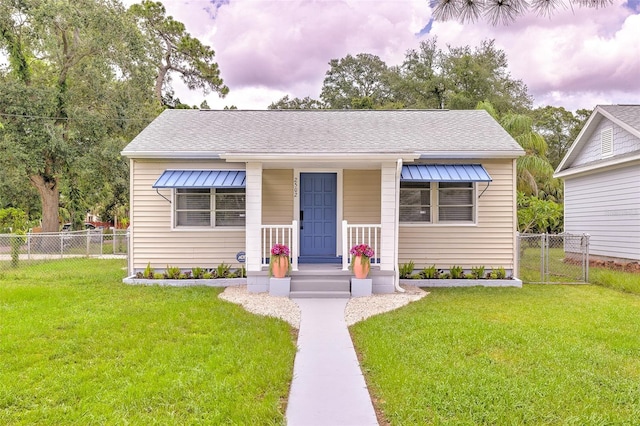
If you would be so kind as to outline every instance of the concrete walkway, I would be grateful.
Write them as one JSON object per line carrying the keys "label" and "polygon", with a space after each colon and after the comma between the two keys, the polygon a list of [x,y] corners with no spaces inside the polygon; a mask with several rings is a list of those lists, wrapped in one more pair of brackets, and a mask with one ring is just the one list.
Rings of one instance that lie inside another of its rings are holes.
{"label": "concrete walkway", "polygon": [[298,339],[298,351],[294,364],[294,371],[286,415],[288,426],[337,425],[344,426],[353,425],[357,426],[378,425],[375,413],[344,318],[345,310],[348,299],[293,299],[301,308],[301,321]]}

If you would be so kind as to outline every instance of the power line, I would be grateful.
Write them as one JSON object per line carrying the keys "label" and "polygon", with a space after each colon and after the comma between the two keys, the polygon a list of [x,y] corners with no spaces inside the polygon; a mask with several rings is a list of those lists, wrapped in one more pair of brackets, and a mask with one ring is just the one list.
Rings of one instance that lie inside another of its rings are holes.
{"label": "power line", "polygon": [[105,118],[96,119],[77,117],[59,117],[43,116],[26,114],[22,114],[0,113],[0,116],[4,117],[21,118],[40,119],[44,120],[59,121],[121,121],[151,121],[157,117],[145,118],[111,118],[103,117]]}

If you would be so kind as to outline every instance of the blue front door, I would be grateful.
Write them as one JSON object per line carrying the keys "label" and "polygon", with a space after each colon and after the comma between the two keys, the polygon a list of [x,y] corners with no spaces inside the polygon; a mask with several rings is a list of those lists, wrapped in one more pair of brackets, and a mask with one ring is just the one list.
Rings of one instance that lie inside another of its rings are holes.
{"label": "blue front door", "polygon": [[300,180],[300,257],[298,261],[312,263],[338,261],[336,254],[336,186],[337,178],[335,173],[300,173]]}

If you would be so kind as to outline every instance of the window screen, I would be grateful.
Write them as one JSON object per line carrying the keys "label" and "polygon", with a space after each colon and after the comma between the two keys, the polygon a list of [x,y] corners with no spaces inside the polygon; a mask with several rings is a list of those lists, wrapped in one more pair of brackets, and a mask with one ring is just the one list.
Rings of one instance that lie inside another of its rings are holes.
{"label": "window screen", "polygon": [[215,226],[245,226],[245,207],[246,203],[245,190],[244,188],[221,188],[216,189],[215,200]]}
{"label": "window screen", "polygon": [[439,208],[438,213],[438,218],[440,222],[462,221],[473,221],[473,183],[469,182],[439,182],[438,199]]}
{"label": "window screen", "polygon": [[246,200],[244,188],[190,189],[177,188],[175,194],[175,227],[206,227],[245,226],[245,210]]}
{"label": "window screen", "polygon": [[175,210],[175,226],[211,226],[211,194],[209,189],[181,189],[176,189]]}
{"label": "window screen", "polygon": [[429,182],[401,182],[400,195],[400,222],[431,222],[431,187]]}

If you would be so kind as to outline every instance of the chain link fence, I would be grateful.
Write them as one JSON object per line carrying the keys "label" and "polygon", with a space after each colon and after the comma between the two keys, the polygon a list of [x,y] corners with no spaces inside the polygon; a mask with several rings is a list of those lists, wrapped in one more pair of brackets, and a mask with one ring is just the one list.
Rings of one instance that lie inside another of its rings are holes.
{"label": "chain link fence", "polygon": [[24,235],[10,234],[0,234],[0,272],[26,264],[64,259],[95,257],[107,258],[111,257],[126,258],[128,250],[128,240],[129,236],[127,230],[97,230],[76,231],[53,233],[28,233]]}
{"label": "chain link fence", "polygon": [[589,279],[589,234],[574,234],[564,233],[562,234],[519,234],[517,240],[519,263],[519,270],[517,276],[526,283],[587,283]]}

